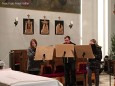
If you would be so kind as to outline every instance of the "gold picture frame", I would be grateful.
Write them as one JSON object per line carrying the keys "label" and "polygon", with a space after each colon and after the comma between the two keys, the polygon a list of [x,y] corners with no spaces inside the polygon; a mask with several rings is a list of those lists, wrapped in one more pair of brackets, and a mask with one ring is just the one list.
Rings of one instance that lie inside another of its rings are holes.
{"label": "gold picture frame", "polygon": [[55,35],[64,35],[64,21],[60,20],[55,20]]}
{"label": "gold picture frame", "polygon": [[44,19],[40,19],[40,34],[43,35],[49,35],[50,31],[49,30],[49,20]]}
{"label": "gold picture frame", "polygon": [[31,35],[34,34],[34,19],[23,19],[23,34],[27,35]]}

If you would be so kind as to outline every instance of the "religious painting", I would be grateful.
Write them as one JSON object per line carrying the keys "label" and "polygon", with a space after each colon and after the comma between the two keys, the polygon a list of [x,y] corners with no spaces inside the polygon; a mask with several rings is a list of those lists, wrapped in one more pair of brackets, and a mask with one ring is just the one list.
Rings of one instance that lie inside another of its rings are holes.
{"label": "religious painting", "polygon": [[23,19],[23,34],[27,35],[31,35],[34,34],[34,19]]}
{"label": "religious painting", "polygon": [[40,34],[43,35],[48,35],[49,33],[49,20],[44,19],[40,19]]}
{"label": "religious painting", "polygon": [[58,35],[63,35],[64,33],[64,21],[60,20],[55,20],[55,34]]}

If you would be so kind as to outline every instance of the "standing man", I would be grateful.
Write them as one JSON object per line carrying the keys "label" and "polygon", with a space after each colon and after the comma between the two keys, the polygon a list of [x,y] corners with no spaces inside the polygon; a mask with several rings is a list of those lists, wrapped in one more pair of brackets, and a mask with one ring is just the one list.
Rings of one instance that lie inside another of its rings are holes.
{"label": "standing man", "polygon": [[[63,60],[65,69],[65,86],[76,86],[76,58],[74,57],[70,58],[66,57],[66,59],[64,56]],[[66,36],[65,38],[64,36],[64,42],[65,40],[64,44],[71,44],[75,45],[75,44],[71,42],[71,40],[70,36]]]}

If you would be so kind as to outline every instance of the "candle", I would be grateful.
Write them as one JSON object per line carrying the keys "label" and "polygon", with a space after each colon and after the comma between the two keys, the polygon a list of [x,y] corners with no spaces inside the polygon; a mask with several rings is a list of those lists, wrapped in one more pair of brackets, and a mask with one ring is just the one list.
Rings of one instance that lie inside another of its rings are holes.
{"label": "candle", "polygon": [[16,17],[16,21],[18,21],[18,17]]}

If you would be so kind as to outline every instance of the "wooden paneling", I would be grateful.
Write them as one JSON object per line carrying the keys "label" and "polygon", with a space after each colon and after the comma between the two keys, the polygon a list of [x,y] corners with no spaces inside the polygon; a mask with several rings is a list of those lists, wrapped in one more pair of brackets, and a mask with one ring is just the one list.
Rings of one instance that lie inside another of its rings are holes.
{"label": "wooden paneling", "polygon": [[25,72],[27,72],[27,50],[11,50],[9,56],[10,60],[9,58],[10,63],[9,61],[10,64],[10,67],[14,70]]}

